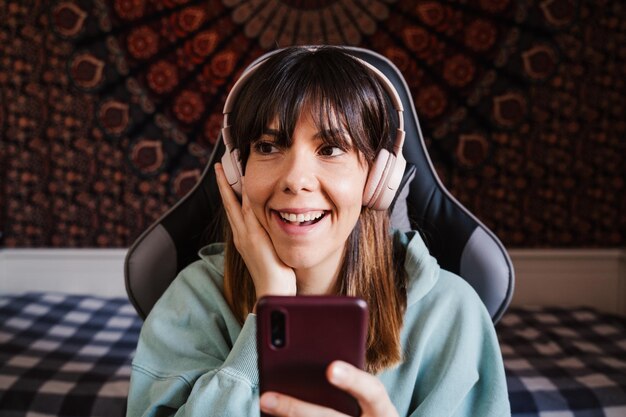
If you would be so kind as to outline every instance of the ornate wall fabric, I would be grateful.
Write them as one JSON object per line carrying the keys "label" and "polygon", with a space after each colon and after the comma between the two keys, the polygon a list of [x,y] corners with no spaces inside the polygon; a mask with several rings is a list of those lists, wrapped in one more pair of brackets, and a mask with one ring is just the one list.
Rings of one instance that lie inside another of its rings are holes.
{"label": "ornate wall fabric", "polygon": [[321,43],[354,45],[370,48],[386,56],[400,68],[410,87],[432,157],[441,178],[455,196],[491,228],[509,247],[610,247],[626,245],[625,143],[626,127],[626,8],[620,1],[536,0],[429,0],[417,1],[383,0],[84,0],[47,2],[0,0],[0,223],[3,247],[126,247],[162,213],[190,189],[202,172],[218,135],[224,97],[245,66],[261,54],[278,46]]}

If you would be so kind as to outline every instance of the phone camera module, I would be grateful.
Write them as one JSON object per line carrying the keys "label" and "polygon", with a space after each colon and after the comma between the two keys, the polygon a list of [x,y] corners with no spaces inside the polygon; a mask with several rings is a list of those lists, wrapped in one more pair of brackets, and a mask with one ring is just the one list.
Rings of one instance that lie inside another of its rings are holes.
{"label": "phone camera module", "polygon": [[276,309],[274,312],[273,310],[270,317],[271,339],[271,343],[273,347],[277,348],[281,348],[285,346],[286,341],[285,336],[285,313]]}

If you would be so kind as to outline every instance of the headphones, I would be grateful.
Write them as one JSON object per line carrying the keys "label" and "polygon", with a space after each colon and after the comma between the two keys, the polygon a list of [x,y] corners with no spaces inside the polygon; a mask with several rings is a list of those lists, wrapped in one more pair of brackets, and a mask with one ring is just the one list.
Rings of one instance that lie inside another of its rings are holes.
{"label": "headphones", "polygon": [[[369,172],[363,194],[363,206],[377,210],[384,210],[388,209],[397,192],[405,170],[406,161],[402,153],[402,148],[405,136],[402,103],[396,90],[386,76],[379,70],[360,58],[350,55],[354,59],[372,72],[390,97],[393,105],[398,114],[399,124],[393,146],[393,153],[383,148],[379,151]],[[223,112],[224,118],[223,122],[222,135],[226,150],[221,161],[226,178],[237,195],[241,195],[242,190],[241,179],[243,172],[240,161],[239,150],[232,147],[231,126],[228,119],[234,103],[244,82],[265,62],[265,58],[245,71],[233,87],[226,100]]]}

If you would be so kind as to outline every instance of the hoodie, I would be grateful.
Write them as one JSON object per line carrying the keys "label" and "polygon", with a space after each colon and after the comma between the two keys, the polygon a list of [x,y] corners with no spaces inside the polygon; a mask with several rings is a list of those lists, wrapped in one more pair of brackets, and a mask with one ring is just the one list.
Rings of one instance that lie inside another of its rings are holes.
{"label": "hoodie", "polygon": [[[186,267],[173,282],[156,304],[143,325],[132,369],[127,412],[127,417],[146,416],[260,416],[256,340],[256,316],[250,313],[241,326],[223,296],[224,245],[217,243],[202,248],[199,253],[201,259]],[[477,294],[463,279],[441,268],[430,254],[418,233],[395,232],[394,241],[406,250],[404,266],[407,274],[407,303],[401,335],[403,359],[399,365],[385,370],[378,375],[399,415],[416,417],[511,416],[502,357],[489,314]]]}

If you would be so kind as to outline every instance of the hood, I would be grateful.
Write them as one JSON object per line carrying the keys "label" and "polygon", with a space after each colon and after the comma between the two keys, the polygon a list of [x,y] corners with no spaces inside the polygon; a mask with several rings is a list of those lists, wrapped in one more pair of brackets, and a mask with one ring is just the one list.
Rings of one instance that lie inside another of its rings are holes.
{"label": "hood", "polygon": [[397,231],[394,234],[394,244],[400,245],[405,248],[406,252],[404,267],[407,274],[407,307],[417,302],[430,292],[435,285],[439,276],[440,268],[435,258],[431,256],[424,242],[418,232],[414,231],[405,232]]}

